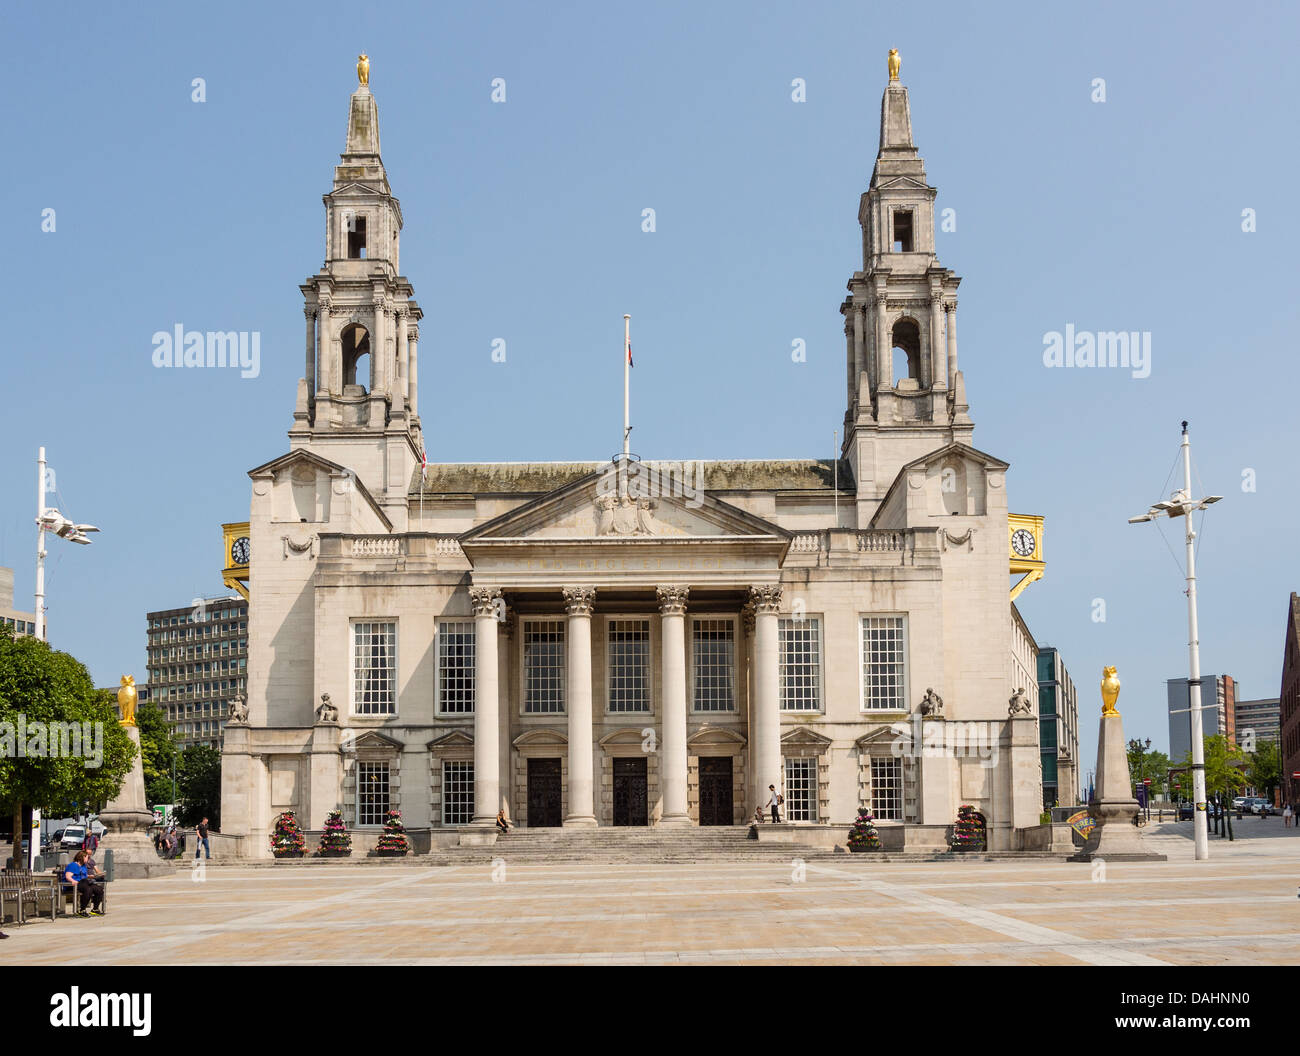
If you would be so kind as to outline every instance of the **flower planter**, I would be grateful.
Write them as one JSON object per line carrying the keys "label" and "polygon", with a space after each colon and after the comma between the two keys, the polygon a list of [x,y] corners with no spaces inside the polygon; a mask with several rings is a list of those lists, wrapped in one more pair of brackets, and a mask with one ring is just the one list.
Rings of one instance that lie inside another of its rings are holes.
{"label": "flower planter", "polygon": [[377,849],[375,852],[376,856],[383,857],[402,857],[409,853],[407,849]]}
{"label": "flower planter", "polygon": [[290,859],[300,859],[304,857],[305,852],[300,850],[290,850],[292,851],[275,852],[273,857],[277,860]]}
{"label": "flower planter", "polygon": [[343,858],[350,857],[351,853],[351,849],[343,848],[325,848],[318,851],[319,857],[330,858]]}
{"label": "flower planter", "polygon": [[864,844],[860,845],[850,845],[848,850],[852,853],[878,852],[882,849],[878,846],[870,846]]}

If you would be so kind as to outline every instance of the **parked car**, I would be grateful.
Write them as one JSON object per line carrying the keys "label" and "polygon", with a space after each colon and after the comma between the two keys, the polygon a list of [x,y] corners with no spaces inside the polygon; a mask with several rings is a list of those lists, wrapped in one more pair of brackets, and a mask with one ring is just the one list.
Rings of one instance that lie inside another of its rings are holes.
{"label": "parked car", "polygon": [[1234,810],[1239,810],[1248,809],[1247,804],[1249,797],[1241,796],[1236,796],[1232,801],[1232,806]]}
{"label": "parked car", "polygon": [[1266,816],[1272,812],[1272,808],[1266,799],[1259,797],[1250,797],[1246,799],[1246,808],[1252,813],[1262,816]]}
{"label": "parked car", "polygon": [[66,850],[80,849],[86,837],[86,828],[81,825],[73,825],[64,829],[59,844],[60,848]]}
{"label": "parked car", "polygon": [[1192,820],[1194,813],[1194,805],[1189,802],[1181,802],[1178,807],[1178,820]]}

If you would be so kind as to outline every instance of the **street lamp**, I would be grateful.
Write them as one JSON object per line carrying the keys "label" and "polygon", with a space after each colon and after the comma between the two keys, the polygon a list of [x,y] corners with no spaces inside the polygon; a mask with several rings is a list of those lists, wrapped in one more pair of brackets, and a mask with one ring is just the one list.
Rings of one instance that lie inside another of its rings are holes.
{"label": "street lamp", "polygon": [[99,531],[98,527],[87,524],[77,524],[62,514],[56,507],[46,507],[46,469],[45,448],[40,446],[38,458],[38,508],[36,522],[38,526],[38,540],[35,599],[36,637],[41,640],[46,640],[44,572],[45,548],[45,535],[48,530],[59,537],[78,544],[89,545],[92,541],[85,533]]}
{"label": "street lamp", "polygon": [[1182,421],[1181,446],[1183,469],[1183,487],[1173,493],[1169,499],[1152,505],[1146,514],[1128,519],[1130,524],[1153,521],[1162,516],[1185,518],[1186,570],[1189,640],[1189,706],[1191,721],[1193,788],[1195,803],[1193,818],[1196,861],[1208,859],[1208,839],[1206,810],[1203,729],[1201,709],[1201,684],[1196,595],[1195,560],[1195,533],[1191,517],[1192,513],[1220,500],[1222,496],[1208,496],[1198,500],[1191,499],[1190,444],[1187,421]]}

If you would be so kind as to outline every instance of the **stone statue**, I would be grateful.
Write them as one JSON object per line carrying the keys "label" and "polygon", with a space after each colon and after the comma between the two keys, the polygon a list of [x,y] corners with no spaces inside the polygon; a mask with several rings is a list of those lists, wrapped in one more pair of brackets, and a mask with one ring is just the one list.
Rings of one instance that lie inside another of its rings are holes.
{"label": "stone statue", "polygon": [[363,53],[359,55],[356,70],[360,86],[367,87],[368,83],[370,65],[367,53]]}
{"label": "stone statue", "polygon": [[943,704],[943,699],[931,688],[927,688],[920,706],[920,713],[923,715],[929,715],[937,717],[942,716]]}
{"label": "stone statue", "polygon": [[1009,700],[1009,717],[1021,715],[1032,716],[1032,704],[1028,696],[1023,688],[1017,688]]}
{"label": "stone statue", "polygon": [[901,58],[897,49],[890,49],[888,59],[889,83],[897,83],[901,66]]}
{"label": "stone statue", "polygon": [[138,696],[133,675],[123,675],[120,680],[120,687],[117,694],[117,698],[121,711],[121,717],[120,724],[124,727],[136,727],[135,716]]}
{"label": "stone statue", "polygon": [[236,695],[230,702],[228,723],[235,725],[246,725],[248,721],[249,711],[247,706],[242,696]]}
{"label": "stone statue", "polygon": [[1100,685],[1103,702],[1103,717],[1117,716],[1119,713],[1115,706],[1121,687],[1121,683],[1117,675],[1117,670],[1115,666],[1105,666],[1103,672],[1103,677]]}
{"label": "stone statue", "polygon": [[330,694],[324,693],[321,697],[321,703],[316,712],[318,723],[327,724],[337,724],[338,720],[338,709],[331,702]]}

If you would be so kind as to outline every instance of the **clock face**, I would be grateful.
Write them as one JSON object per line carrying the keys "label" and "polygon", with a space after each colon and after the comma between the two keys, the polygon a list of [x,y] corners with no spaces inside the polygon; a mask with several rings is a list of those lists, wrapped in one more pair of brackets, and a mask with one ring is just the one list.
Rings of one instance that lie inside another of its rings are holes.
{"label": "clock face", "polygon": [[1019,529],[1012,534],[1011,541],[1013,550],[1019,557],[1029,557],[1035,552],[1036,544],[1033,534],[1025,529]]}
{"label": "clock face", "polygon": [[249,564],[250,554],[250,540],[246,537],[240,537],[232,544],[230,553],[231,557],[231,562],[233,566],[241,566]]}

